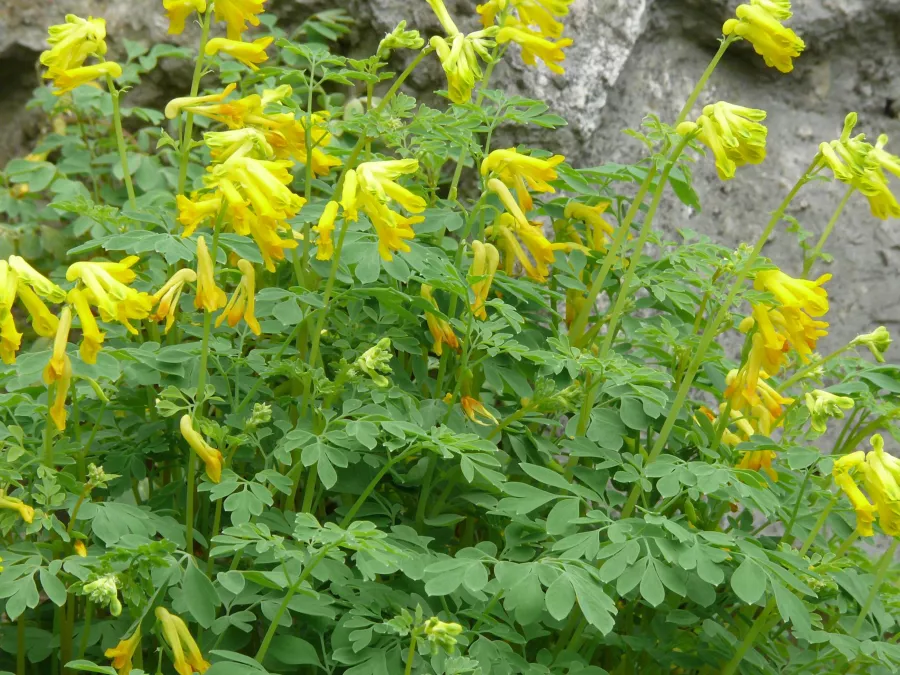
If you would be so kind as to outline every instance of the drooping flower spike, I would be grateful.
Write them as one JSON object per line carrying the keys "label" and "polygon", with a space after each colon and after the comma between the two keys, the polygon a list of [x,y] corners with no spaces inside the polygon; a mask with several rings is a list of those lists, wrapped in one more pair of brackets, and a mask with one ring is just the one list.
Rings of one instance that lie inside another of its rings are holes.
{"label": "drooping flower spike", "polygon": [[696,122],[685,122],[677,127],[678,133],[685,136],[692,134],[713,153],[720,180],[729,180],[733,178],[738,167],[748,164],[759,164],[766,158],[767,128],[760,123],[767,117],[765,111],[734,105],[724,101],[704,107],[703,113]]}
{"label": "drooping flower spike", "polygon": [[226,306],[223,312],[217,319],[215,323],[216,327],[220,326],[222,322],[227,320],[228,326],[235,327],[243,319],[251,330],[257,336],[261,334],[261,328],[255,316],[255,272],[251,263],[242,259],[238,261],[238,267],[242,274],[241,281]]}
{"label": "drooping flower spike", "polygon": [[[135,652],[139,649],[141,642],[141,636],[140,627],[128,638],[121,640],[116,646],[105,651],[105,656],[112,660],[112,667],[116,669],[120,675],[129,675],[132,670],[133,659]],[[75,544],[81,543],[83,548],[83,543],[79,541]]]}
{"label": "drooping flower spike", "polygon": [[221,452],[207,443],[201,434],[194,429],[192,420],[190,415],[184,414],[180,421],[180,430],[183,437],[205,465],[206,474],[212,482],[217,483],[221,482],[221,475],[224,463],[224,458]]}
{"label": "drooping flower spike", "polygon": [[169,21],[168,33],[174,35],[178,35],[184,32],[186,20],[190,15],[196,12],[201,14],[206,12],[207,4],[206,0],[163,0],[163,6],[167,13]]}
{"label": "drooping flower spike", "polygon": [[[443,345],[445,344],[451,348],[458,351],[460,347],[459,342],[449,323],[446,319],[441,318],[431,311],[425,311],[427,325],[433,339],[433,344],[432,351],[438,356],[443,355]],[[433,296],[431,286],[423,284],[420,293],[422,297],[437,309],[438,305]]]}
{"label": "drooping flower spike", "polygon": [[758,55],[762,56],[767,66],[774,67],[783,73],[790,73],[793,69],[793,59],[799,57],[805,47],[804,41],[792,30],[784,26],[781,21],[791,18],[790,2],[783,0],[750,0],[750,4],[742,4],[737,7],[736,18],[729,19],[723,26],[723,33],[727,36],[734,35],[749,41]]}
{"label": "drooping flower spike", "polygon": [[160,606],[155,609],[155,615],[159,622],[162,634],[172,653],[174,668],[179,675],[193,675],[194,672],[205,673],[211,666],[204,658],[196,642],[184,621],[164,608]]}
{"label": "drooping flower spike", "polygon": [[185,284],[197,282],[197,275],[193,270],[186,268],[175,272],[166,283],[151,297],[157,308],[150,318],[154,321],[166,320],[165,333],[167,334],[174,324],[175,313],[178,308],[179,300]]}

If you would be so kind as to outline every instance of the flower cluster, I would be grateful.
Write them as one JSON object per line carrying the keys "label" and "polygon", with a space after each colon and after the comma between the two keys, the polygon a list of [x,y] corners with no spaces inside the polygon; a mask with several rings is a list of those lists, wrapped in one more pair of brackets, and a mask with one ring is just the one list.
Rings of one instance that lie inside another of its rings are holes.
{"label": "flower cluster", "polygon": [[[65,23],[49,27],[48,42],[51,47],[40,55],[40,63],[48,69],[42,77],[52,80],[56,88],[54,93],[58,95],[71,91],[77,87],[104,77],[116,78],[122,75],[122,67],[116,63],[103,58],[107,51],[106,39],[106,23],[104,19],[90,17],[86,19],[70,14],[65,16]],[[99,60],[96,64],[84,65],[88,58],[93,56]]]}
{"label": "flower cluster", "polygon": [[[885,452],[883,437],[875,434],[871,439],[872,450],[867,453],[863,451],[857,451],[836,459],[833,468],[834,481],[849,499],[856,513],[858,533],[862,536],[872,536],[874,532],[872,527],[876,516],[883,531],[890,536],[900,536],[900,460]],[[869,495],[868,499],[859,486],[859,477]]]}
{"label": "flower cluster", "polygon": [[[216,20],[226,22],[226,33],[228,40],[240,41],[244,32],[248,30],[248,23],[253,26],[258,26],[260,22],[258,15],[263,12],[266,0],[215,0],[213,7]],[[194,13],[203,14],[207,11],[207,0],[163,0],[163,6],[167,13],[169,20],[169,34],[181,34],[185,27],[186,19]]]}
{"label": "flower cluster", "polygon": [[874,146],[867,142],[864,134],[850,137],[857,122],[857,113],[849,113],[846,118],[841,137],[830,143],[822,143],[819,149],[821,160],[821,165],[829,168],[837,179],[861,193],[868,199],[872,215],[883,220],[900,217],[900,204],[891,191],[885,171],[900,177],[900,158],[884,150],[889,138],[882,134]]}
{"label": "flower cluster", "polygon": [[212,666],[205,659],[196,642],[183,619],[160,606],[155,609],[155,615],[158,621],[162,635],[171,651],[174,667],[178,675],[191,675],[196,672],[204,673]]}
{"label": "flower cluster", "polygon": [[499,23],[500,29],[496,38],[498,44],[516,43],[520,45],[523,61],[530,66],[536,66],[536,59],[541,59],[552,72],[563,75],[564,70],[561,64],[565,57],[564,49],[572,45],[573,41],[569,38],[561,38],[565,27],[560,20],[569,14],[569,6],[573,0],[489,0],[485,4],[477,6],[476,10],[481,16],[485,28]]}
{"label": "flower cluster", "polygon": [[694,122],[683,122],[676,130],[684,136],[693,135],[712,151],[720,180],[734,179],[736,168],[748,164],[758,164],[765,160],[766,154],[767,128],[759,123],[767,117],[765,111],[734,105],[724,101],[704,107],[702,115]]}
{"label": "flower cluster", "polygon": [[792,14],[790,0],[750,0],[749,4],[738,5],[735,18],[729,19],[723,26],[723,32],[727,37],[732,35],[749,41],[758,55],[762,56],[767,66],[776,68],[784,74],[793,71],[793,59],[799,56],[805,48],[803,40],[792,30],[780,22],[791,18]]}

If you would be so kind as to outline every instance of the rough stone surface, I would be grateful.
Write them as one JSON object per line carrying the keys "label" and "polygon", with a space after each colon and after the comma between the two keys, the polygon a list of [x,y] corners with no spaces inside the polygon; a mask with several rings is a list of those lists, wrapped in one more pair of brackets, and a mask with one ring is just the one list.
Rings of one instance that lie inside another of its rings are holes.
{"label": "rough stone surface", "polygon": [[[844,115],[853,109],[860,113],[860,129],[874,138],[879,133],[900,134],[900,46],[900,0],[795,0],[793,26],[809,46],[792,74],[783,76],[766,67],[746,44],[732,47],[698,104],[723,99],[769,111],[770,156],[763,166],[742,168],[733,182],[720,183],[708,158],[699,160],[696,177],[704,210],[695,213],[672,198],[660,212],[660,223],[669,228],[689,227],[729,246],[755,238],[780,200],[811,159],[819,142],[838,136]],[[497,71],[495,83],[521,93],[546,99],[554,110],[568,119],[569,127],[559,133],[526,132],[515,139],[566,154],[577,165],[637,160],[642,150],[638,143],[620,131],[637,125],[648,111],[672,120],[714,52],[721,24],[733,12],[736,0],[575,0],[567,23],[575,44],[569,51],[566,77],[553,77],[545,70],[527,69],[514,58]],[[166,22],[157,0],[64,0],[48,3],[0,0],[0,147],[0,162],[27,145],[39,122],[22,108],[40,75],[34,64],[43,47],[46,25],[59,22],[67,11],[106,17],[113,46],[122,38],[165,41]],[[835,276],[829,286],[833,299],[832,332],[825,349],[882,324],[896,331],[900,324],[900,224],[872,219],[864,199],[855,197],[828,247],[836,259],[827,269]],[[358,20],[345,45],[349,53],[369,53],[383,34],[404,18],[428,35],[438,31],[438,25],[423,0],[269,0],[285,26],[295,25],[314,11],[342,5]],[[828,221],[842,193],[841,185],[818,183],[806,188],[790,212],[817,235]],[[780,232],[765,251],[790,271],[799,271],[799,252],[792,235]],[[440,68],[433,62],[412,78],[411,87],[426,93],[442,85]],[[448,6],[466,29],[475,28],[474,0],[448,0]],[[155,76],[156,92],[184,88],[183,71],[176,68]]]}

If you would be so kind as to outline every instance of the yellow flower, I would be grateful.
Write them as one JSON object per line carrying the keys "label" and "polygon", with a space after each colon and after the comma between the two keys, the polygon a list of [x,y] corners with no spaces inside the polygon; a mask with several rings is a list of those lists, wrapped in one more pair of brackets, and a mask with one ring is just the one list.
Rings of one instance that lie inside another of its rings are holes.
{"label": "yellow flower", "polygon": [[333,201],[329,201],[324,210],[316,226],[311,229],[318,234],[316,241],[317,249],[316,259],[321,260],[331,260],[334,250],[332,235],[335,228],[335,222],[338,212],[340,206],[338,202]]}
{"label": "yellow flower", "polygon": [[566,70],[559,64],[566,59],[563,49],[572,45],[574,41],[568,38],[559,39],[555,42],[542,36],[539,32],[530,29],[523,25],[501,27],[496,37],[497,44],[504,44],[510,42],[516,42],[521,48],[523,61],[528,65],[535,66],[537,59],[541,59],[549,70],[557,74],[564,74]]}
{"label": "yellow flower", "polygon": [[[116,646],[105,651],[105,656],[112,660],[112,667],[116,669],[120,675],[129,675],[132,669],[132,664],[133,656],[140,646],[141,640],[140,625],[137,630],[129,638],[121,640]],[[79,541],[76,546],[80,543],[83,547],[83,543]]]}
{"label": "yellow flower", "polygon": [[66,305],[61,311],[58,323],[58,327],[55,335],[51,357],[43,372],[43,379],[46,384],[50,385],[58,381],[63,378],[66,371],[67,361],[66,349],[72,321],[72,313],[70,308]]}
{"label": "yellow flower", "polygon": [[4,319],[0,319],[0,358],[6,364],[14,364],[17,352],[21,345],[22,334],[17,331],[12,313],[9,313]]}
{"label": "yellow flower", "polygon": [[500,179],[507,187],[515,189],[518,201],[524,211],[533,209],[533,201],[528,189],[543,193],[555,193],[555,189],[548,183],[558,178],[556,167],[566,159],[563,155],[555,155],[547,159],[542,159],[519,153],[515,148],[492,151],[483,161],[481,167],[482,176],[490,175]]}
{"label": "yellow flower", "polygon": [[130,256],[117,263],[91,262],[76,262],[68,268],[66,278],[70,281],[80,280],[86,290],[86,296],[91,304],[97,307],[102,320],[108,322],[120,322],[133,334],[137,334],[137,330],[130,324],[130,320],[147,318],[152,308],[152,300],[147,293],[140,292],[126,285],[135,279],[135,273],[130,269],[139,259],[135,256]]}
{"label": "yellow flower", "polygon": [[54,82],[57,88],[53,94],[59,96],[89,82],[109,76],[115,79],[121,76],[123,71],[120,65],[114,62],[109,61],[71,69],[57,73]]}
{"label": "yellow flower", "polygon": [[206,55],[211,56],[221,51],[242,63],[254,71],[259,70],[259,65],[267,60],[266,48],[272,44],[274,38],[269,36],[261,38],[249,43],[223,38],[214,38],[208,41],[205,50]]}
{"label": "yellow flower", "polygon": [[[525,220],[523,224],[510,214],[501,214],[495,224],[485,229],[485,234],[496,239],[498,247],[505,255],[505,271],[511,275],[514,259],[520,263],[528,276],[537,281],[545,281],[549,273],[550,267],[555,260],[554,245],[547,240],[540,224],[533,224]],[[532,263],[522,246],[526,247],[535,261]],[[491,182],[496,182],[505,190],[505,186],[494,178]],[[510,194],[509,199],[515,205]]]}
{"label": "yellow flower", "polygon": [[239,322],[243,318],[253,333],[257,336],[261,334],[261,328],[255,316],[255,271],[251,263],[241,258],[237,264],[242,274],[241,281],[224,310],[215,323],[216,327],[220,326],[223,321],[227,319],[228,325],[232,327],[236,326]]}
{"label": "yellow flower", "polygon": [[0,320],[4,320],[9,314],[16,300],[18,284],[18,276],[15,271],[11,268],[6,260],[0,260]]}
{"label": "yellow flower", "polygon": [[[236,88],[236,83],[230,83],[221,93],[190,97],[179,97],[171,100],[165,107],[165,116],[169,119],[175,119],[183,110],[197,115],[201,115],[225,123],[231,116],[215,116],[224,112],[225,107],[234,104],[226,104],[222,106],[209,104],[221,104]],[[191,2],[194,0],[178,0],[177,1]]]}
{"label": "yellow flower", "polygon": [[186,228],[181,236],[187,237],[191,236],[197,227],[207,220],[215,218],[222,206],[222,196],[215,194],[194,201],[183,195],[179,195],[175,198],[178,211],[178,220]]}
{"label": "yellow flower", "polygon": [[[432,312],[426,311],[425,315],[428,328],[432,335],[433,339],[433,344],[432,351],[438,356],[442,356],[443,350],[442,344],[446,343],[451,348],[455,350],[459,350],[459,342],[448,321],[439,317]],[[423,298],[436,308],[438,308],[437,303],[433,297],[431,286],[423,284],[420,293]]]}
{"label": "yellow flower", "polygon": [[478,399],[470,396],[462,396],[460,400],[460,404],[466,416],[473,422],[481,426],[491,426],[488,422],[480,421],[483,419],[487,420],[491,423],[498,424],[498,420],[492,415]]}
{"label": "yellow flower", "polygon": [[184,30],[186,18],[195,11],[201,14],[206,11],[206,0],[163,0],[163,6],[167,13],[169,21],[169,26],[168,33],[175,35],[181,34]]}
{"label": "yellow flower", "polygon": [[757,471],[763,470],[773,481],[778,482],[778,474],[772,467],[772,462],[777,456],[775,452],[770,450],[757,450],[744,452],[741,459],[736,468],[741,469]]}
{"label": "yellow flower", "polygon": [[607,240],[614,234],[614,227],[601,216],[610,207],[610,202],[602,202],[594,206],[590,206],[574,201],[570,201],[565,208],[564,215],[566,219],[574,219],[582,221],[589,226],[589,239],[592,250],[601,251],[606,249]]}
{"label": "yellow flower", "polygon": [[16,511],[25,523],[30,524],[33,522],[34,514],[34,510],[32,507],[25,504],[19,499],[0,494],[0,509],[4,509]]}
{"label": "yellow flower", "polygon": [[[368,162],[360,164],[355,171],[355,181],[359,191],[375,199],[379,204],[387,204],[390,200],[394,200],[411,213],[421,213],[426,207],[428,203],[424,199],[398,184],[395,180],[403,175],[414,174],[419,170],[419,162],[413,159]],[[343,198],[347,199],[347,190],[345,186]]]}
{"label": "yellow flower", "polygon": [[514,222],[522,226],[527,226],[528,222],[527,217],[507,186],[500,180],[496,178],[490,178],[487,183],[488,190],[496,194]]}
{"label": "yellow flower", "polygon": [[21,284],[26,284],[32,288],[35,292],[43,298],[53,303],[61,303],[65,301],[67,295],[64,290],[31,267],[24,259],[18,256],[10,256],[8,260],[10,268],[16,273],[18,280]]}
{"label": "yellow flower", "polygon": [[[871,504],[865,495],[860,489],[852,477],[846,470],[839,471],[839,460],[835,464],[833,470],[833,476],[836,484],[847,496],[856,513],[856,528],[860,536],[874,536],[873,524],[877,510],[875,505]],[[864,455],[861,451],[853,454]],[[844,459],[849,456],[839,458]]]}
{"label": "yellow flower", "polygon": [[459,34],[459,30],[450,15],[445,5],[443,0],[426,0],[438,19],[445,31],[447,35],[452,37]]}
{"label": "yellow flower", "polygon": [[874,435],[871,439],[873,450],[867,453],[863,473],[865,486],[877,509],[879,522],[883,531],[890,536],[900,536],[900,460],[884,452],[884,441],[880,435]]}
{"label": "yellow flower", "polygon": [[473,241],[472,245],[473,255],[473,261],[468,274],[469,278],[475,280],[470,282],[474,299],[470,306],[472,312],[475,317],[483,320],[487,318],[485,305],[499,262],[499,252],[496,247],[489,243],[485,244],[479,241]]}
{"label": "yellow flower", "polygon": [[195,672],[204,673],[210,668],[210,664],[205,660],[196,642],[190,633],[184,621],[179,617],[169,612],[164,607],[156,607],[155,612],[156,617],[160,623],[162,633],[172,652],[174,668],[179,675],[191,675]]}
{"label": "yellow flower", "polygon": [[55,335],[58,325],[58,318],[52,314],[41,298],[28,286],[24,284],[20,284],[18,291],[18,297],[28,312],[31,317],[32,326],[36,333],[43,337],[50,337]]}
{"label": "yellow flower", "polygon": [[736,17],[725,22],[723,29],[724,35],[729,36],[733,34],[749,41],[758,55],[762,56],[767,66],[776,68],[784,74],[793,71],[793,59],[799,56],[805,48],[805,43],[794,31],[782,25],[779,21],[790,17],[790,4],[782,1],[774,0],[764,1],[752,0],[750,5],[744,4],[737,6]]}
{"label": "yellow flower", "polygon": [[260,160],[248,157],[234,157],[228,161],[215,167],[209,179],[209,184],[221,187],[230,205],[238,207],[245,205],[243,197],[239,202],[235,202],[235,196],[228,191],[231,185],[239,185],[256,216],[282,220],[295,216],[305,203],[305,199],[293,193],[288,186],[293,180],[289,170],[291,162]]}
{"label": "yellow flower", "polygon": [[66,23],[50,26],[48,42],[52,47],[41,54],[40,63],[49,69],[42,77],[55,79],[58,73],[80,67],[89,56],[94,55],[101,56],[106,54],[107,48],[105,43],[106,29],[105,19],[91,17],[84,19],[72,14],[65,16]]}
{"label": "yellow flower", "polygon": [[274,158],[274,150],[268,142],[264,134],[258,129],[248,127],[223,131],[204,133],[204,143],[210,149],[211,157],[214,163],[224,163],[230,158],[240,158],[247,157],[270,160]]}
{"label": "yellow flower", "polygon": [[80,320],[82,336],[82,341],[80,347],[80,354],[83,362],[94,365],[105,338],[105,334],[100,331],[84,291],[76,288],[69,292],[68,301],[74,308]]}
{"label": "yellow flower", "polygon": [[156,307],[156,311],[150,316],[151,320],[156,321],[166,320],[165,333],[169,332],[174,323],[174,318],[185,283],[194,283],[197,279],[197,275],[193,270],[186,268],[176,272],[166,282],[151,298]]}
{"label": "yellow flower", "polygon": [[406,242],[416,237],[412,226],[425,221],[423,216],[406,217],[381,205],[380,208],[370,207],[367,212],[371,220],[378,239],[378,248],[380,257],[386,261],[392,261],[393,253],[399,251],[408,252],[412,249]]}
{"label": "yellow flower", "polygon": [[815,389],[805,394],[805,401],[810,414],[812,428],[819,433],[825,433],[827,429],[826,423],[829,418],[844,419],[844,411],[854,408],[854,400],[849,397],[838,396],[823,390]]}
{"label": "yellow flower", "polygon": [[247,22],[254,26],[258,26],[260,22],[257,15],[263,12],[263,6],[266,0],[216,0],[214,6],[216,20],[225,22],[227,26],[227,36],[229,40],[240,40],[242,33],[248,29]]}
{"label": "yellow flower", "polygon": [[180,421],[180,430],[183,437],[201,460],[205,464],[207,476],[215,483],[221,482],[221,474],[224,462],[223,454],[217,449],[212,447],[205,441],[200,433],[194,430],[190,415],[184,415]]}
{"label": "yellow flower", "polygon": [[475,85],[484,77],[478,59],[479,55],[484,60],[490,59],[490,49],[494,47],[493,37],[495,30],[489,29],[466,35],[457,33],[447,38],[437,36],[431,37],[430,44],[435,51],[448,80],[448,96],[452,103],[463,104],[470,102]]}
{"label": "yellow flower", "polygon": [[48,413],[59,431],[64,431],[66,427],[67,412],[65,406],[69,388],[71,384],[72,374],[72,368],[71,361],[68,355],[64,355],[62,372],[57,378],[54,393],[54,401]]}
{"label": "yellow flower", "polygon": [[214,263],[207,248],[204,237],[200,236],[197,242],[197,256],[198,264],[196,276],[197,280],[197,290],[194,304],[197,309],[202,309],[208,312],[213,312],[226,305],[227,300],[226,293],[216,285],[214,274]]}
{"label": "yellow flower", "polygon": [[[73,545],[73,549],[76,555],[80,557],[87,557],[87,549],[85,544],[83,540],[76,540]],[[127,673],[128,671],[124,671]]]}
{"label": "yellow flower", "polygon": [[767,117],[765,111],[734,105],[724,101],[704,107],[703,113],[696,122],[683,122],[677,129],[678,133],[685,135],[695,133],[698,140],[708,147],[713,154],[720,180],[728,180],[734,178],[736,168],[748,164],[759,164],[766,158],[767,127],[759,123]]}
{"label": "yellow flower", "polygon": [[829,307],[827,291],[821,286],[831,278],[831,274],[826,274],[813,281],[792,278],[778,269],[757,272],[754,284],[754,289],[768,292],[775,296],[783,308],[790,308],[802,310],[812,317],[820,317],[827,313]]}
{"label": "yellow flower", "polygon": [[880,326],[874,332],[859,335],[850,342],[851,346],[856,346],[863,345],[868,348],[878,363],[885,363],[884,354],[892,343],[892,340],[889,332],[884,326]]}

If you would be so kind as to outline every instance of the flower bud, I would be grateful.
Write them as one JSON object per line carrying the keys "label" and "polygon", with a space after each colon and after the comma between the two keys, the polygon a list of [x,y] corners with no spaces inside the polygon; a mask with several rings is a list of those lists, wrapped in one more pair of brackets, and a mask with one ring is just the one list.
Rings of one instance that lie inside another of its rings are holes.
{"label": "flower bud", "polygon": [[884,353],[889,347],[892,342],[889,331],[884,326],[880,326],[874,331],[870,333],[857,336],[850,344],[853,346],[863,345],[867,347],[879,363],[884,363]]}

